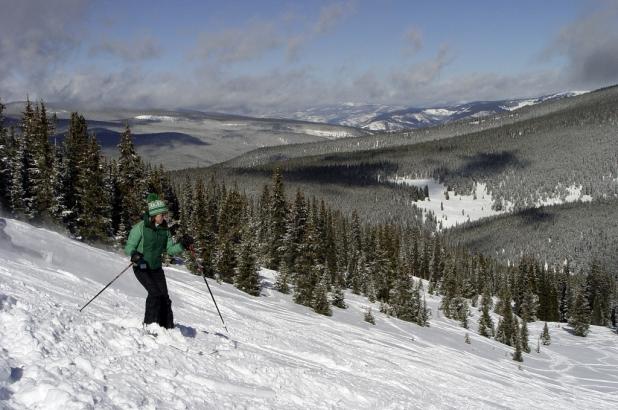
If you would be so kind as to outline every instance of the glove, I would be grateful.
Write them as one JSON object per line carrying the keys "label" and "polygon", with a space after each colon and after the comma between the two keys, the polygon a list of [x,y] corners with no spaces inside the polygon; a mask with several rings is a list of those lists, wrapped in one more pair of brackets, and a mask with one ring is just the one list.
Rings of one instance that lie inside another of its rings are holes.
{"label": "glove", "polygon": [[140,253],[136,251],[134,251],[131,257],[131,261],[135,267],[137,267],[142,270],[146,270],[148,267],[146,262],[143,258],[143,254]]}
{"label": "glove", "polygon": [[134,251],[131,256],[131,262],[135,263],[133,264],[138,264],[139,262],[143,257],[144,256],[140,253],[136,251]]}
{"label": "glove", "polygon": [[190,248],[194,243],[194,239],[190,236],[185,234],[185,235],[182,236],[179,241],[181,245],[182,245],[184,249],[190,249]]}

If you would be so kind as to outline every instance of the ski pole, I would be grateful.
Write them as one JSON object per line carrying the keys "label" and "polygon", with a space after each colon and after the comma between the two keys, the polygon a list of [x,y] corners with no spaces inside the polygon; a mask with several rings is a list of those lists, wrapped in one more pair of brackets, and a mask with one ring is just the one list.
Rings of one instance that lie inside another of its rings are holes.
{"label": "ski pole", "polygon": [[100,291],[91,299],[81,308],[79,310],[80,312],[85,308],[106,289],[116,280],[134,264],[132,263],[131,263],[124,269],[111,281]]}
{"label": "ski pole", "polygon": [[[203,266],[201,266],[202,276],[206,284],[210,294],[218,313],[223,324],[223,326],[228,334],[230,333],[226,326],[223,318],[210,287],[205,275],[204,271]],[[196,262],[197,264],[197,259],[194,248],[192,245],[190,248],[192,255]],[[200,267],[199,265],[198,263],[198,267]]]}

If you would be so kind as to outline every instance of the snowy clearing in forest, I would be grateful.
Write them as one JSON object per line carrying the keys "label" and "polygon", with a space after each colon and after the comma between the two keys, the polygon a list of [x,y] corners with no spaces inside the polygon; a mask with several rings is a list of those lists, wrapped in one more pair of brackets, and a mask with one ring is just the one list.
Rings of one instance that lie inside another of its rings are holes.
{"label": "snowy clearing in forest", "polygon": [[[376,326],[363,321],[363,312],[370,305],[365,298],[346,293],[348,310],[333,308],[333,317],[320,316],[272,289],[275,271],[261,270],[264,288],[261,297],[251,297],[226,284],[210,283],[231,335],[225,334],[202,278],[187,273],[183,268],[165,268],[177,326],[169,331],[158,328],[157,338],[142,329],[145,293],[130,270],[81,313],[77,310],[128,264],[127,257],[87,246],[56,233],[8,219],[7,231],[13,243],[0,242],[0,408],[29,409],[191,409],[202,408],[307,409],[514,408],[618,408],[618,348],[616,334],[607,328],[592,326],[588,338],[575,337],[565,326],[550,322],[552,344],[534,352],[543,323],[532,323],[529,327],[532,353],[525,355],[522,365],[511,360],[512,348],[476,335],[479,312],[473,308],[469,331],[443,317],[437,309],[441,298],[427,295],[427,304],[434,314],[427,329],[386,316],[373,305]],[[467,332],[472,344],[463,342]]]}
{"label": "snowy clearing in forest", "polygon": [[[445,229],[457,226],[467,222],[475,221],[480,219],[513,211],[513,203],[506,202],[501,211],[492,210],[493,198],[485,183],[477,182],[475,186],[475,192],[471,195],[458,195],[453,191],[448,191],[448,200],[446,196],[446,186],[433,179],[416,179],[404,177],[389,178],[390,182],[423,188],[427,185],[429,192],[429,198],[422,201],[415,202],[414,205],[425,212],[431,212],[435,215],[439,229]],[[591,196],[582,194],[583,187],[566,187],[568,194],[564,197],[545,197],[535,203],[536,207],[555,205],[579,201],[588,202],[592,200]]]}

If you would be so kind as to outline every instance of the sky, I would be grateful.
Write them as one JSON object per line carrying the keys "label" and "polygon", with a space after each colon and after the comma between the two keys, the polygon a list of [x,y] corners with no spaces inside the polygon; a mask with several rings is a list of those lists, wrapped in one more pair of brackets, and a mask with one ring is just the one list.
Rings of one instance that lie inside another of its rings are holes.
{"label": "sky", "polygon": [[560,91],[593,89],[618,83],[618,0],[468,1],[443,0],[439,2],[394,0],[216,1],[0,0],[0,100],[6,102],[33,99],[69,104],[78,109],[107,107],[176,109],[187,108],[245,114],[263,114],[345,103],[424,107],[457,102],[536,96]]}

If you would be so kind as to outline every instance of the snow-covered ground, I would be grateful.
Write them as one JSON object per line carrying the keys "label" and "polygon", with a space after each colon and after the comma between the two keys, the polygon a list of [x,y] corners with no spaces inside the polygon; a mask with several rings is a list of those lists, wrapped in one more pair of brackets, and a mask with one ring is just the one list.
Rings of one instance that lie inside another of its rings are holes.
{"label": "snow-covered ground", "polygon": [[[405,177],[397,177],[389,180],[393,182],[423,188],[428,185],[429,198],[424,201],[415,202],[414,205],[426,212],[432,212],[444,230],[467,222],[513,211],[513,203],[506,202],[501,211],[492,210],[493,199],[491,193],[487,191],[486,184],[478,182],[475,186],[475,193],[471,195],[456,195],[454,191],[448,191],[449,199],[446,199],[446,186],[433,179],[417,179]],[[592,200],[591,196],[582,194],[582,187],[566,187],[568,194],[564,197],[550,197],[544,198],[537,202],[534,206],[542,206],[557,205],[576,201],[588,202]]]}
{"label": "snow-covered ground", "polygon": [[[251,297],[226,284],[210,283],[231,335],[225,333],[202,279],[177,268],[166,268],[177,327],[170,331],[159,329],[157,338],[141,329],[145,294],[130,270],[81,313],[77,310],[128,264],[125,257],[90,247],[52,232],[9,219],[6,231],[13,237],[13,245],[0,242],[0,409],[200,409],[204,408],[307,409],[516,408],[609,409],[618,407],[618,338],[610,329],[593,326],[587,339],[578,338],[557,324],[549,324],[553,344],[525,356],[522,365],[511,360],[511,348],[476,335],[478,312],[474,308],[468,331],[437,313],[438,297],[426,296],[433,315],[429,329],[382,315],[374,305],[375,327],[363,321],[363,310],[369,305],[365,298],[347,294],[348,310],[335,309],[332,317],[321,316],[291,302],[291,296],[272,291],[273,271],[262,270],[264,289],[261,297]],[[543,323],[530,325],[531,346],[534,350]],[[467,332],[472,344],[463,342]]]}

